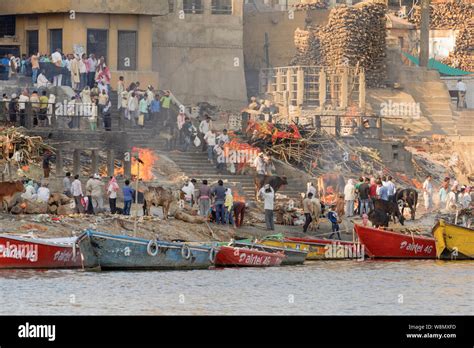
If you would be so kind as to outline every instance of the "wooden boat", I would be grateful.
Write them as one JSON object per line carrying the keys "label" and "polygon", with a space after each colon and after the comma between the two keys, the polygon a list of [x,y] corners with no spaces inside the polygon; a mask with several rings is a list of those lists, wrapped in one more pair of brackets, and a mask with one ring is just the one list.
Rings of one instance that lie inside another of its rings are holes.
{"label": "wooden boat", "polygon": [[70,268],[77,268],[81,266],[81,261],[79,252],[76,248],[76,238],[65,238],[45,239],[37,238],[30,236],[18,236],[6,234],[0,235],[0,269],[47,269]]}
{"label": "wooden boat", "polygon": [[286,256],[282,261],[281,265],[292,265],[303,264],[306,258],[308,253],[308,249],[304,250],[291,248],[283,247],[270,246],[262,244],[258,240],[254,243],[245,239],[240,241],[233,241],[232,246],[255,249],[272,253],[279,252],[283,252]]}
{"label": "wooden boat", "polygon": [[206,269],[213,265],[217,252],[215,248],[209,246],[197,245],[191,245],[184,243],[177,243],[143,239],[120,235],[113,235],[89,230],[78,237],[78,244],[80,248],[84,268],[89,269],[114,270],[115,269],[130,270],[151,269],[159,270],[180,269]]}
{"label": "wooden boat", "polygon": [[359,237],[360,242],[364,245],[366,254],[372,258],[385,258],[408,259],[433,259],[436,257],[435,242],[433,238],[385,230],[354,224],[355,231]]}
{"label": "wooden boat", "polygon": [[432,232],[435,239],[436,249],[436,258],[448,260],[455,259],[461,260],[466,259],[474,259],[474,230],[469,228],[448,223],[443,220],[440,220],[433,228]]}
{"label": "wooden boat", "polygon": [[268,252],[255,249],[227,246],[221,246],[217,254],[215,264],[218,266],[227,266],[250,267],[259,267],[280,266],[286,255],[282,252]]}
{"label": "wooden boat", "polygon": [[263,244],[273,246],[280,246],[284,245],[288,247],[292,247],[298,249],[307,250],[308,254],[306,260],[334,260],[357,259],[362,259],[364,256],[364,250],[361,244],[352,242],[326,239],[302,238],[287,237],[281,240],[273,239],[267,239],[262,242]]}

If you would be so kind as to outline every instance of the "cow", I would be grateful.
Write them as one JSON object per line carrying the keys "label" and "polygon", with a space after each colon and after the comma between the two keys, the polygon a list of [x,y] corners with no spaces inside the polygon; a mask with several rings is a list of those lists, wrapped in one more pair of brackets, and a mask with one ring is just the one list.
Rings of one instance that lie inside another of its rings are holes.
{"label": "cow", "polygon": [[387,201],[380,199],[376,199],[374,202],[374,210],[380,210],[386,213],[389,217],[392,216],[395,223],[395,216],[399,221],[401,225],[404,225],[405,218],[403,216],[400,212],[399,209],[398,204],[393,201]]}
{"label": "cow", "polygon": [[369,212],[368,217],[369,221],[372,223],[373,227],[377,228],[381,226],[386,227],[388,227],[389,221],[389,216],[385,211],[377,209],[376,209]]}
{"label": "cow", "polygon": [[8,200],[12,197],[17,193],[23,193],[25,190],[23,183],[21,181],[17,181],[15,182],[0,182],[0,202],[1,206],[0,210],[8,212]]}
{"label": "cow", "polygon": [[398,189],[396,192],[395,196],[395,200],[398,205],[399,205],[399,210],[401,206],[401,214],[403,217],[405,207],[409,207],[411,214],[411,219],[415,221],[416,208],[418,200],[418,192],[414,189]]}
{"label": "cow", "polygon": [[173,193],[171,189],[166,189],[162,187],[148,187],[148,190],[144,192],[144,202],[143,209],[144,215],[151,216],[151,208],[153,205],[158,207],[160,205],[163,209],[163,218],[167,219],[171,203],[174,201],[174,197]]}
{"label": "cow", "polygon": [[288,184],[286,176],[281,176],[283,177],[278,176],[256,175],[254,179],[255,190],[256,200],[259,201],[259,192],[261,188],[268,184],[272,187],[275,193],[284,185]]}

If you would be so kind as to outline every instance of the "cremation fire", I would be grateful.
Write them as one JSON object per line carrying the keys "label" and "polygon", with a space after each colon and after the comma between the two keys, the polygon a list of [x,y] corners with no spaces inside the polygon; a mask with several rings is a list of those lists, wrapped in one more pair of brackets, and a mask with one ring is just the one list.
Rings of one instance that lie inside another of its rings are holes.
{"label": "cremation fire", "polygon": [[[149,181],[155,179],[155,175],[153,173],[153,169],[155,162],[159,159],[152,149],[138,148],[134,147],[132,150],[132,162],[131,171],[132,177],[136,177],[139,173],[139,179],[145,181]],[[116,168],[114,172],[115,176],[124,175],[124,167]],[[136,154],[138,157],[143,163],[139,163],[136,158]]]}

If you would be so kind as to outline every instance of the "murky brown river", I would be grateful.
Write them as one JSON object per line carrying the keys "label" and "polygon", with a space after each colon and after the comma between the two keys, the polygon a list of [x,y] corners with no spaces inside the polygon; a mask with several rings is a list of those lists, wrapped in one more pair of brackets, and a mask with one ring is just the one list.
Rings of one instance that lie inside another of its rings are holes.
{"label": "murky brown river", "polygon": [[474,262],[447,262],[431,261],[356,261],[314,262],[300,266],[260,269],[219,269],[203,271],[95,272],[88,272],[68,270],[55,271],[0,270],[0,315],[190,315],[194,314],[211,315],[254,315],[258,314],[281,315],[392,315],[472,315],[474,311]]}

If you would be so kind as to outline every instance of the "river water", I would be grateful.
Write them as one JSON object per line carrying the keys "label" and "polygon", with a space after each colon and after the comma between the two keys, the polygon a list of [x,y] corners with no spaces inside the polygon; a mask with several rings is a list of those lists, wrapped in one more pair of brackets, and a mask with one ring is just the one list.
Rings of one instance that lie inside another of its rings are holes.
{"label": "river water", "polygon": [[466,315],[474,313],[474,262],[450,262],[427,260],[402,261],[318,261],[299,266],[252,269],[234,268],[192,271],[90,272],[67,270],[53,271],[7,270],[0,271],[0,315],[222,315],[431,315]]}

